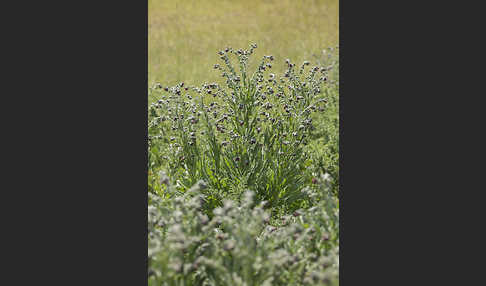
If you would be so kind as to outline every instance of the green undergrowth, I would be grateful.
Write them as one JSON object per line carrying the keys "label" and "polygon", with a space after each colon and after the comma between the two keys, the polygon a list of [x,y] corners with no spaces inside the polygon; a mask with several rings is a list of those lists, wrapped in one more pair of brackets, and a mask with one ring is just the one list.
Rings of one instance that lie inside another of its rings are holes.
{"label": "green undergrowth", "polygon": [[[148,173],[149,285],[339,285],[339,73],[338,48],[326,49],[310,61],[295,64],[290,60],[264,54],[253,69],[249,64],[257,46],[253,44],[246,50],[227,47],[218,52],[221,62],[214,64],[213,71],[221,77],[220,83],[206,82],[196,86],[182,82],[172,87],[155,82],[149,89],[148,138]],[[273,73],[276,65],[284,65],[282,74]]]}
{"label": "green undergrowth", "polygon": [[201,87],[187,86],[182,83],[172,87],[155,84],[149,91],[159,99],[149,106],[149,191],[163,195],[163,191],[158,183],[158,174],[162,169],[173,180],[178,191],[183,192],[200,180],[205,181],[208,186],[206,193],[210,209],[221,206],[224,199],[238,199],[247,188],[254,191],[258,201],[268,201],[268,207],[291,211],[301,207],[307,199],[300,189],[311,184],[314,177],[320,173],[328,173],[337,179],[338,173],[338,136],[337,132],[338,116],[338,96],[337,81],[331,78],[337,61],[327,61],[324,66],[311,66],[309,61],[297,66],[288,59],[284,62],[287,67],[283,75],[275,75],[272,71],[275,58],[270,55],[264,55],[255,71],[247,71],[247,62],[257,45],[252,44],[248,50],[234,50],[228,47],[219,52],[222,63],[213,67],[226,81],[225,87],[214,83],[203,83]]}
{"label": "green undergrowth", "polygon": [[[337,198],[331,193],[329,176],[321,176],[316,184],[318,187],[316,191],[310,191],[311,206],[304,210],[299,210],[272,221],[263,203],[256,204],[254,192],[248,191],[244,193],[240,202],[225,200],[222,207],[215,208],[213,217],[209,218],[204,210],[205,196],[203,192],[205,184],[200,182],[183,194],[172,198],[149,194],[148,226],[149,234],[148,251],[149,267],[148,271],[149,285],[239,285],[243,286],[280,285],[339,285],[339,204]],[[167,192],[173,192],[175,188],[166,181]]]}

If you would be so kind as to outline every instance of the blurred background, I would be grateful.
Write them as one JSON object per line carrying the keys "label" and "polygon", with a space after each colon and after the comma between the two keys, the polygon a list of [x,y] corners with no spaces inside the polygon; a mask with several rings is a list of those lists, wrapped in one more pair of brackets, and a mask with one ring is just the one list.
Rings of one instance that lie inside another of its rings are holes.
{"label": "blurred background", "polygon": [[338,45],[339,41],[339,30],[338,21],[339,9],[338,0],[149,0],[148,79],[149,86],[158,81],[164,85],[173,85],[182,81],[191,84],[199,85],[204,82],[220,82],[220,74],[212,68],[215,63],[220,63],[217,52],[227,46],[247,49],[250,43],[256,43],[258,47],[250,61],[250,65],[259,61],[263,55],[271,55],[275,56],[274,72],[278,74],[284,70],[284,60],[288,58],[293,62],[298,64],[305,60],[309,60],[313,64],[320,60],[324,49]]}

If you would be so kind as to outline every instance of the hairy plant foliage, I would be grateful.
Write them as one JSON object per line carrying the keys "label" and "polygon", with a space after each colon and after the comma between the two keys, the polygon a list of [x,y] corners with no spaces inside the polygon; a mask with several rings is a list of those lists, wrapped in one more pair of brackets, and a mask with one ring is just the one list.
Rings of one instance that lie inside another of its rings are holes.
{"label": "hairy plant foliage", "polygon": [[[330,176],[321,176],[313,189],[306,189],[314,205],[308,209],[296,211],[271,222],[270,215],[263,207],[264,202],[257,204],[254,199],[255,193],[246,190],[240,203],[225,199],[223,206],[214,210],[214,216],[211,220],[204,212],[204,182],[199,182],[183,195],[175,198],[162,198],[154,194],[149,194],[148,224],[149,238],[148,258],[149,262],[149,285],[244,285],[248,286],[273,285],[338,285],[339,251],[339,206],[337,200],[330,190]],[[175,192],[174,186],[168,184],[167,188],[168,192]]]}

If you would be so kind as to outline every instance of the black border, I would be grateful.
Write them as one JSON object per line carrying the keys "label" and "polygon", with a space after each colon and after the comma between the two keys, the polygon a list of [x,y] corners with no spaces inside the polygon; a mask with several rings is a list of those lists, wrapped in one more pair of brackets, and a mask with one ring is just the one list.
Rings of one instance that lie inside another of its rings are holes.
{"label": "black border", "polygon": [[10,263],[3,273],[17,284],[80,285],[147,285],[147,173],[148,1],[88,1],[68,2],[21,3],[16,11],[12,8],[4,10],[15,15],[8,26],[12,39],[4,38],[4,43],[14,48],[3,54],[12,60],[10,75],[16,74],[18,78],[4,78],[2,85],[10,91],[4,93],[2,108],[3,114],[10,110],[13,114],[3,120],[10,128],[3,130],[3,140],[12,144],[6,149],[12,157],[3,156],[3,161],[12,166],[9,173],[2,177],[4,194],[11,198],[2,199],[3,217],[9,221],[2,233],[10,240],[4,243],[9,253],[3,252],[2,256]]}
{"label": "black border", "polygon": [[[7,222],[3,231],[9,253],[1,253],[13,265],[3,273],[25,285],[27,279],[51,285],[147,285],[147,279],[147,165],[147,76],[148,1],[85,1],[66,4],[60,3],[22,3],[15,21],[9,22],[3,43],[13,43],[11,50],[4,53],[13,62],[5,68],[10,71],[3,81],[2,112],[14,111],[4,122],[2,141],[8,144],[3,160],[9,168],[2,177],[4,195],[11,198],[1,199]],[[340,285],[396,285],[437,284],[436,279],[470,278],[454,266],[469,260],[465,257],[451,257],[471,245],[464,229],[473,215],[464,218],[464,208],[475,209],[470,203],[481,202],[461,193],[478,189],[469,183],[471,172],[457,172],[469,163],[454,158],[476,157],[472,153],[457,155],[472,149],[467,140],[461,145],[462,128],[475,122],[463,120],[483,105],[457,107],[466,95],[479,97],[481,88],[474,90],[471,79],[465,66],[457,67],[457,62],[475,63],[470,51],[475,45],[465,43],[463,49],[451,43],[460,31],[469,32],[475,27],[462,27],[456,12],[461,7],[407,2],[379,1],[340,1]],[[439,265],[440,271],[429,273],[431,266]],[[424,277],[434,277],[434,283],[426,283]],[[17,10],[5,9],[10,14]]]}

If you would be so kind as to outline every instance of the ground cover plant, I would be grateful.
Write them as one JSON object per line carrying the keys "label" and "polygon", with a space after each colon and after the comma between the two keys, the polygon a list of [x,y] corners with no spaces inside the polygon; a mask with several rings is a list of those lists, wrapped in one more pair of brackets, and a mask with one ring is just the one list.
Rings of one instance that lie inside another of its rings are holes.
{"label": "ground cover plant", "polygon": [[[254,193],[250,191],[245,192],[241,202],[226,200],[223,206],[215,209],[215,215],[211,220],[204,211],[204,196],[200,192],[206,187],[202,182],[198,183],[183,195],[175,198],[160,197],[150,193],[148,216],[149,244],[148,252],[149,262],[148,276],[150,285],[324,285],[338,285],[339,251],[339,228],[338,201],[330,190],[330,177],[322,176],[317,181],[315,191],[308,190],[312,193],[312,207],[280,217],[278,221],[270,222],[270,214],[265,211],[264,204],[255,204]],[[165,181],[168,192],[174,192],[173,185]]]}
{"label": "ground cover plant", "polygon": [[[298,64],[289,59],[265,55],[250,64],[257,46],[252,44],[246,49],[224,48],[217,53],[221,61],[213,65],[213,71],[223,79],[223,83],[205,82],[198,86],[181,82],[172,86],[156,83],[149,88],[149,97],[153,99],[149,107],[149,149],[148,172],[149,211],[148,218],[149,240],[149,285],[338,285],[339,248],[338,121],[338,49],[327,49],[312,62],[304,61]],[[279,64],[284,66],[282,74],[273,72]]]}

